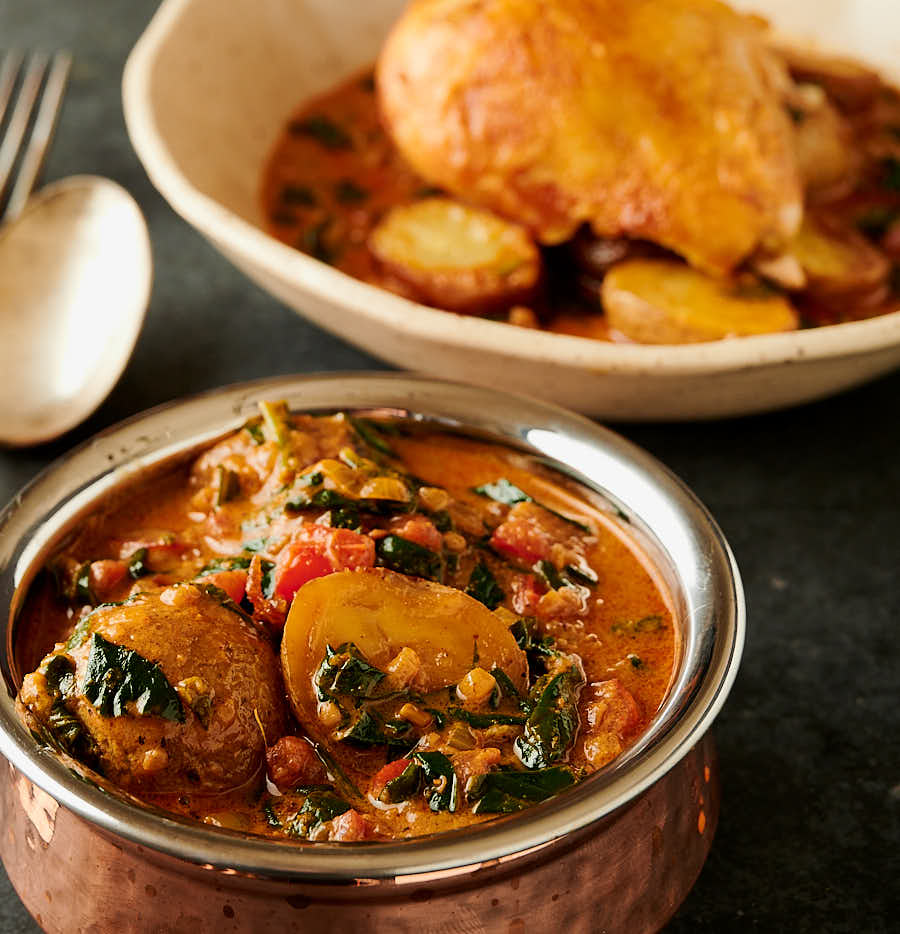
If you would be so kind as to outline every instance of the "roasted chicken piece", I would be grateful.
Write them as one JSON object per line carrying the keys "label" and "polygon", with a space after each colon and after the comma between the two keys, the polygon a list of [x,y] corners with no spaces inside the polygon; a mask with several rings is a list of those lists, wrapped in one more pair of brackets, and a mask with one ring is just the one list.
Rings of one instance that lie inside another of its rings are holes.
{"label": "roasted chicken piece", "polygon": [[790,121],[782,102],[789,79],[779,60],[768,50],[761,25],[712,0],[416,0],[398,21],[384,47],[376,69],[379,100],[386,126],[411,166],[432,184],[528,227],[540,243],[555,244],[570,238],[586,221],[598,236],[644,238],[674,250],[697,268],[718,275],[729,273],[758,249],[777,254],[798,228],[802,215],[802,194]]}

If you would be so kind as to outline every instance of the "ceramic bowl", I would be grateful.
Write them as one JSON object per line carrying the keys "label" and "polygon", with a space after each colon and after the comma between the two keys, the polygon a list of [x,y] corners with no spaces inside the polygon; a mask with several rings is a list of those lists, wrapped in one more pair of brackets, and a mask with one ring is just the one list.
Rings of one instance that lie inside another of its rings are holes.
{"label": "ceramic bowl", "polygon": [[[512,327],[501,323],[431,309],[356,280],[277,241],[266,232],[259,194],[262,167],[289,115],[304,101],[375,58],[386,32],[404,6],[403,0],[369,0],[353,3],[330,0],[229,0],[225,16],[221,0],[165,0],[130,56],[124,76],[124,107],[130,137],[151,179],[176,210],[256,282],[311,321],[390,363],[432,375],[533,394],[605,419],[695,419],[770,410],[822,397],[872,378],[900,365],[900,311],[869,320],[795,332],[680,346],[621,345]],[[900,6],[889,0],[746,0],[738,5],[763,12],[788,35],[857,56],[900,80]]]}
{"label": "ceramic bowl", "polygon": [[[412,932],[562,930],[649,933],[662,925],[691,888],[709,849],[719,808],[718,772],[708,730],[735,678],[744,639],[744,601],[735,561],[714,522],[693,495],[659,463],[610,431],[545,403],[468,386],[388,374],[340,374],[314,377],[290,377],[233,387],[163,407],[106,431],[47,469],[0,514],[0,599],[10,609],[0,624],[0,753],[0,852],[8,874],[26,905],[49,932],[106,931],[280,932],[299,928],[319,933],[384,930]],[[36,742],[17,716],[12,701],[23,674],[17,652],[17,619],[30,582],[63,537],[108,495],[154,466],[185,458],[242,424],[261,399],[284,398],[298,412],[390,408],[436,426],[516,446],[596,490],[618,509],[654,562],[673,597],[682,637],[672,684],[648,731],[614,763],[552,800],[518,814],[458,831],[408,840],[366,844],[292,843],[209,827],[147,807],[89,775],[78,774]]]}

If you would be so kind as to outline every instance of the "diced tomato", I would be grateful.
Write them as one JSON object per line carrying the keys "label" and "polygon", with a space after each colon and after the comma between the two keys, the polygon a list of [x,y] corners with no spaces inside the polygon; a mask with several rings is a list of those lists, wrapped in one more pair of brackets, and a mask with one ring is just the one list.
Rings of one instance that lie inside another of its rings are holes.
{"label": "diced tomato", "polygon": [[421,515],[415,515],[401,521],[397,527],[392,529],[394,533],[401,537],[434,551],[441,550],[443,543],[443,537],[431,520]]}
{"label": "diced tomato", "polygon": [[128,562],[120,560],[105,559],[92,562],[90,566],[90,582],[93,592],[100,598],[109,595],[113,590],[124,578],[128,571]]}
{"label": "diced tomato", "polygon": [[375,566],[375,543],[370,537],[350,530],[310,524],[306,524],[299,529],[297,537],[283,548],[278,556],[272,577],[274,594],[290,601],[298,589],[310,580],[337,571]]}
{"label": "diced tomato", "polygon": [[491,546],[507,556],[530,565],[539,560],[548,558],[553,541],[549,533],[530,517],[510,517],[495,529],[490,540]]}
{"label": "diced tomato", "polygon": [[200,583],[212,585],[221,589],[236,603],[240,603],[246,593],[248,577],[248,571],[244,569],[222,570],[205,576],[200,579]]}
{"label": "diced tomato", "polygon": [[281,738],[266,751],[267,768],[269,777],[279,790],[285,792],[300,786],[321,784],[326,781],[325,771],[311,745],[301,737],[290,735]]}
{"label": "diced tomato", "polygon": [[603,732],[612,733],[622,738],[628,737],[639,727],[641,720],[641,713],[639,705],[631,693],[618,679],[612,679],[591,685],[592,699],[587,707],[587,719],[590,732],[596,733]]}
{"label": "diced tomato", "polygon": [[354,842],[373,838],[375,834],[374,829],[367,819],[356,810],[351,809],[333,819],[330,839],[334,841],[347,842]]}
{"label": "diced tomato", "polygon": [[263,591],[264,570],[261,556],[257,554],[253,558],[248,569],[248,575],[246,589],[247,596],[253,606],[253,615],[256,622],[264,622],[278,629],[284,626],[289,607],[285,598],[276,594],[270,597],[266,596]]}
{"label": "diced tomato", "polygon": [[546,586],[533,574],[517,574],[511,580],[512,601],[513,611],[521,615],[534,615],[541,597],[546,591]]}
{"label": "diced tomato", "polygon": [[401,758],[388,763],[375,774],[371,782],[370,791],[372,797],[378,800],[386,785],[391,781],[399,777],[402,773],[410,764],[411,760],[405,758]]}

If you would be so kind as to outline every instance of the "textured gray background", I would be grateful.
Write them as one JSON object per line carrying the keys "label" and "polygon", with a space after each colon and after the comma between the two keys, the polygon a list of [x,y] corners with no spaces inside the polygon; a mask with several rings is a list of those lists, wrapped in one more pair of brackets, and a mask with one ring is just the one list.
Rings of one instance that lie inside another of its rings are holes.
{"label": "textured gray background", "polygon": [[[897,416],[900,374],[835,399],[782,414],[700,425],[619,426],[623,433],[652,451],[689,483],[717,516],[737,555],[749,600],[749,633],[742,672],[716,726],[725,795],[722,819],[711,857],[696,887],[667,930],[671,932],[884,932],[900,930],[900,610],[896,584],[900,553],[900,435]],[[77,56],[69,93],[46,178],[87,171],[113,177],[139,200],[151,228],[156,268],[154,295],[134,358],[113,394],[89,422],[58,442],[25,452],[0,452],[0,502],[4,502],[41,467],[89,434],[151,405],[223,383],[288,372],[381,366],[371,358],[310,326],[248,282],[175,215],[152,189],[126,138],[118,89],[125,56],[156,7],[154,0],[0,0],[0,48],[71,48]],[[0,872],[0,934],[38,930]]]}

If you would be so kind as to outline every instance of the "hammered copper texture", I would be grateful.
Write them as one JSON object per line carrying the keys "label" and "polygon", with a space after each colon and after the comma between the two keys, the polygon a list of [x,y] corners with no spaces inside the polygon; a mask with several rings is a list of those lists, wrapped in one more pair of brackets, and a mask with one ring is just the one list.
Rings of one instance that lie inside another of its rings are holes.
{"label": "hammered copper texture", "polygon": [[714,746],[708,735],[662,779],[574,844],[564,840],[542,851],[540,858],[480,869],[466,876],[436,877],[417,885],[365,881],[345,895],[333,888],[252,879],[187,865],[123,841],[116,842],[63,808],[9,765],[3,766],[0,793],[3,827],[0,855],[16,891],[43,929],[51,934],[105,934],[110,931],[162,934],[236,932],[283,934],[285,930],[323,934],[381,931],[416,934],[524,934],[528,931],[565,931],[569,934],[638,934],[659,930],[687,894],[706,859],[718,817],[719,795]]}

